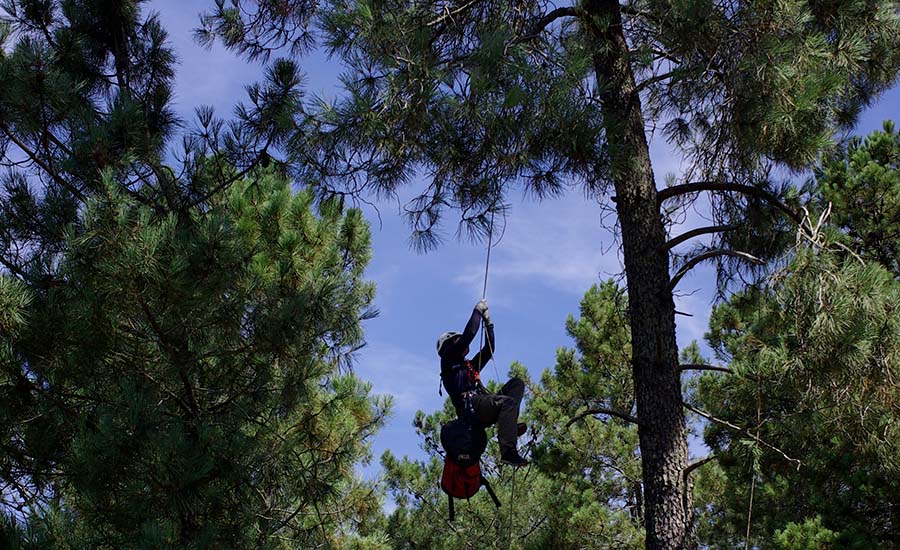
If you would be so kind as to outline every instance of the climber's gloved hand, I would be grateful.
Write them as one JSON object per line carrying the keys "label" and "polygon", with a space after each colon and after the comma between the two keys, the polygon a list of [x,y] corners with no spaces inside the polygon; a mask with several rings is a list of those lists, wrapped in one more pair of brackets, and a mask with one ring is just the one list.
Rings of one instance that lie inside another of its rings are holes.
{"label": "climber's gloved hand", "polygon": [[489,325],[492,324],[488,306],[487,301],[483,299],[476,304],[475,308],[480,314],[484,322]]}

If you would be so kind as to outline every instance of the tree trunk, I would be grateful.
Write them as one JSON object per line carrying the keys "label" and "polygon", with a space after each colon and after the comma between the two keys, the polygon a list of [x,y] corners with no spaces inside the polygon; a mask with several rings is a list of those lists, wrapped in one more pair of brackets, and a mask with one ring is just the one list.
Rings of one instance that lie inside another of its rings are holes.
{"label": "tree trunk", "polygon": [[633,353],[632,365],[638,415],[644,497],[646,549],[680,549],[693,546],[692,541],[686,540],[692,518],[690,497],[685,498],[683,472],[687,464],[687,442],[680,381],[672,294],[669,289],[668,253],[665,248],[666,236],[660,214],[639,96],[629,58],[628,46],[623,31],[619,6],[615,0],[588,0],[585,5],[587,15],[584,24],[594,52],[593,57],[603,114],[621,231],[628,291]]}

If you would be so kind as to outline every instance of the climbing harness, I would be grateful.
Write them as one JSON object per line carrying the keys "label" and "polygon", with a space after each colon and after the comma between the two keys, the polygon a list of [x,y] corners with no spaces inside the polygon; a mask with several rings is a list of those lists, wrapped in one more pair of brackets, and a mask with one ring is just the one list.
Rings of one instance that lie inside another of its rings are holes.
{"label": "climbing harness", "polygon": [[488,393],[482,383],[479,370],[475,368],[470,360],[466,360],[461,363],[455,365],[441,372],[439,387],[439,395],[442,395],[442,389],[444,381],[444,377],[448,376],[448,383],[457,388],[473,388],[464,392],[463,395],[467,400],[469,394],[484,393]]}

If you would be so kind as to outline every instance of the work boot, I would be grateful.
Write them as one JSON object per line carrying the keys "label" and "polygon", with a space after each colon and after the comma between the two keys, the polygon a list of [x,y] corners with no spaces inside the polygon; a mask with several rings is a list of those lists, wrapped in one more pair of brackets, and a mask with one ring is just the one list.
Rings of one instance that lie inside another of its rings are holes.
{"label": "work boot", "polygon": [[519,455],[517,451],[512,451],[501,455],[501,463],[510,465],[515,467],[519,467],[523,466],[528,465],[528,461]]}
{"label": "work boot", "polygon": [[523,435],[527,432],[527,425],[524,423],[518,423],[517,426],[517,437],[521,437]]}

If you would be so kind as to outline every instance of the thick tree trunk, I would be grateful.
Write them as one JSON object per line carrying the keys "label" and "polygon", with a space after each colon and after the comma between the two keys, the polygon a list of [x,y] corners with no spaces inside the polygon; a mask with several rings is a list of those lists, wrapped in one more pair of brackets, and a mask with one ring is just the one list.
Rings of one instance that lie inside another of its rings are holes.
{"label": "thick tree trunk", "polygon": [[674,304],[669,287],[668,256],[665,231],[660,215],[639,97],[629,58],[628,46],[623,31],[619,6],[616,0],[588,0],[584,6],[587,12],[585,25],[595,53],[593,59],[602,106],[621,231],[628,290],[633,352],[633,375],[639,422],[639,435],[643,469],[646,549],[680,549],[693,546],[692,541],[686,540],[692,518],[690,497],[685,498],[683,472],[687,464],[686,430],[678,368],[678,352],[675,335]]}

